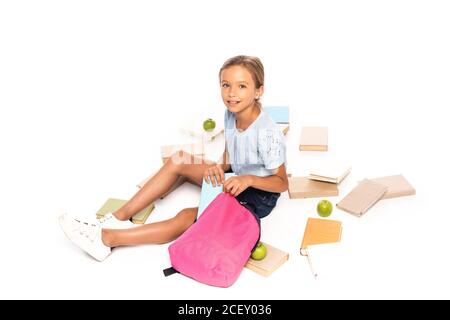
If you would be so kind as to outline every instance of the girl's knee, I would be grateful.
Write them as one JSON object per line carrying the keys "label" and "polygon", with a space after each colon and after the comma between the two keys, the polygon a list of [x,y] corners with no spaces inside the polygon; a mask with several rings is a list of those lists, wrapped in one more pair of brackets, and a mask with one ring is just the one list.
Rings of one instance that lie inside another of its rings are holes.
{"label": "girl's knee", "polygon": [[165,164],[170,167],[178,173],[182,172],[185,168],[185,167],[190,165],[192,161],[193,156],[190,154],[182,150],[172,153],[172,154],[166,162]]}
{"label": "girl's knee", "polygon": [[194,223],[197,217],[198,208],[188,208],[181,210],[175,217],[177,221],[187,229],[188,228]]}

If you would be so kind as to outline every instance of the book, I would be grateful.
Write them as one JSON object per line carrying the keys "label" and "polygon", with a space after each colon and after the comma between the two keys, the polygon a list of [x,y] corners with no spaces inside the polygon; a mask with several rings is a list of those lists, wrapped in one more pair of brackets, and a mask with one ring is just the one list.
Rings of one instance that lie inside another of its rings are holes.
{"label": "book", "polygon": [[373,205],[381,199],[387,190],[387,187],[383,185],[376,182],[364,179],[339,202],[336,206],[340,209],[350,213],[359,217],[366,213]]}
{"label": "book", "polygon": [[263,276],[268,277],[283,264],[289,259],[289,254],[266,243],[262,243],[267,247],[267,253],[263,260],[255,260],[251,258],[247,261],[245,267]]}
{"label": "book", "polygon": [[302,127],[300,142],[300,151],[328,151],[328,127]]}
{"label": "book", "polygon": [[[96,216],[98,220],[108,213],[113,212],[121,208],[127,201],[127,200],[118,199],[114,198],[109,198],[102,206],[97,212]],[[142,210],[136,214],[130,219],[133,223],[138,224],[144,224],[148,217],[155,207],[153,203],[147,207]]]}
{"label": "book", "polygon": [[[174,145],[167,145],[161,146],[161,155],[163,163],[165,163],[175,152],[184,151],[190,154],[198,157],[203,158],[204,154],[204,148],[203,143],[199,142],[199,143],[186,144]],[[184,162],[188,162],[192,160],[187,158],[185,159],[178,158],[177,160]]]}
{"label": "book", "polygon": [[342,224],[340,221],[327,219],[313,218],[308,218],[302,240],[300,248],[300,254],[306,256],[307,254],[306,248],[311,245],[340,242],[341,238],[342,230]]}
{"label": "book", "polygon": [[[197,220],[206,208],[223,190],[223,185],[219,185],[213,186],[212,183],[208,183],[203,179],[201,190]],[[235,176],[235,173],[225,173],[225,179],[226,179],[232,176]]]}
{"label": "book", "polygon": [[345,258],[343,252],[340,241],[333,243],[309,245],[306,249],[306,257],[313,276],[317,280],[324,280],[322,279],[333,280],[340,279],[347,269],[344,262]]}
{"label": "book", "polygon": [[288,191],[290,199],[305,198],[310,198],[332,196],[338,196],[338,189],[336,184],[327,182],[312,180],[307,177],[288,177],[288,184],[289,182]]}
{"label": "book", "polygon": [[264,107],[264,111],[268,114],[273,121],[279,124],[289,124],[289,107],[285,106],[266,106],[268,107]]}
{"label": "book", "polygon": [[391,175],[393,176],[379,177],[381,178],[369,179],[369,180],[383,185],[387,187],[387,191],[382,197],[381,199],[387,199],[406,196],[415,195],[416,193],[415,189],[412,186],[404,177],[403,175]]}
{"label": "book", "polygon": [[343,166],[332,164],[333,165],[322,166],[322,167],[311,170],[309,175],[309,179],[327,182],[338,184],[344,180],[348,175],[351,171],[351,167],[347,166]]}

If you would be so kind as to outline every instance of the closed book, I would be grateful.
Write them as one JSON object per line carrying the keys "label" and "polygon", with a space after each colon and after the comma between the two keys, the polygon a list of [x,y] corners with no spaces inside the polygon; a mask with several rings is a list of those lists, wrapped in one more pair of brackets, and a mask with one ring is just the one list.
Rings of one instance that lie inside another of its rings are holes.
{"label": "closed book", "polygon": [[302,127],[300,142],[300,151],[328,151],[328,127]]}
{"label": "closed book", "polygon": [[307,177],[289,177],[288,180],[289,184],[288,191],[290,199],[303,198],[310,198],[332,196],[338,196],[338,189],[336,184],[327,182],[312,180]]}
{"label": "closed book", "polygon": [[308,218],[300,248],[300,253],[303,255],[307,255],[307,251],[305,250],[308,246],[313,245],[338,242],[341,240],[342,228],[342,223],[336,220],[313,218]]}
{"label": "closed book", "polygon": [[246,263],[245,267],[263,276],[269,276],[283,264],[287,261],[289,257],[288,253],[281,250],[266,243],[263,243],[267,250],[266,256],[261,260],[255,260],[251,258]]}
{"label": "closed book", "polygon": [[381,199],[386,199],[407,196],[414,195],[417,193],[413,187],[406,179],[403,175],[394,175],[372,179],[368,180],[378,183],[387,187],[387,191],[386,192]]}
{"label": "closed book", "polygon": [[[113,198],[109,198],[102,206],[97,212],[96,215],[97,219],[103,218],[107,213],[112,213],[116,211],[122,207],[127,201],[127,200]],[[144,224],[150,214],[154,210],[154,205],[153,203],[148,206],[136,214],[130,219],[133,223],[138,224]]]}
{"label": "closed book", "polygon": [[381,199],[387,190],[387,187],[379,183],[364,179],[338,203],[337,202],[337,207],[340,209],[360,217],[364,214],[377,202]]}

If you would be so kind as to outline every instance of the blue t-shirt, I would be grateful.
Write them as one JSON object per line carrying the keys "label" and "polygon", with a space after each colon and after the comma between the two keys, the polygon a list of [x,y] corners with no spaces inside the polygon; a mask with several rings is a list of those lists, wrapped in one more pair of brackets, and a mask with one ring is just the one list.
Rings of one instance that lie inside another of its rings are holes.
{"label": "blue t-shirt", "polygon": [[236,121],[235,114],[227,110],[225,112],[225,138],[231,166],[234,173],[238,175],[254,175],[262,177],[273,175],[273,170],[279,168],[282,164],[286,162],[286,147],[285,138],[281,130],[262,108],[256,120],[244,131],[239,131],[236,127]]}

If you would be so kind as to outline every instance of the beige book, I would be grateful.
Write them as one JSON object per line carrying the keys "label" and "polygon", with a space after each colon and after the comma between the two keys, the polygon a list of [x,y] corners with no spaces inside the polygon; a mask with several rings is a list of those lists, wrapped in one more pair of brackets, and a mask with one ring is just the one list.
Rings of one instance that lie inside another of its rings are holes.
{"label": "beige book", "polygon": [[307,177],[289,177],[288,179],[289,185],[288,190],[290,199],[305,198],[323,197],[330,196],[338,196],[338,189],[336,184],[327,182],[312,180]]}
{"label": "beige book", "polygon": [[346,167],[331,166],[327,167],[323,167],[318,169],[311,170],[310,173],[309,178],[313,180],[316,180],[338,184],[344,180],[348,175],[351,171],[351,167]]}
{"label": "beige book", "polygon": [[386,199],[399,197],[406,196],[415,195],[416,193],[415,189],[412,186],[404,177],[403,175],[391,175],[393,176],[379,177],[381,178],[369,179],[369,180],[383,185],[388,188],[386,192],[381,199]]}
{"label": "beige book", "polygon": [[204,148],[202,143],[194,143],[190,144],[174,145],[169,145],[161,146],[161,156],[164,164],[171,156],[174,156],[176,161],[180,161],[182,163],[188,163],[192,162],[192,158],[188,157],[183,158],[178,152],[180,151],[184,151],[199,158],[203,158],[204,154]]}
{"label": "beige book", "polygon": [[289,259],[289,254],[279,249],[264,243],[267,249],[267,253],[265,258],[261,260],[255,260],[251,258],[246,263],[245,267],[257,273],[266,277],[270,275]]}
{"label": "beige book", "polygon": [[387,190],[387,186],[365,179],[362,181],[336,205],[339,208],[350,213],[360,217],[365,213],[377,202],[381,199]]}
{"label": "beige book", "polygon": [[314,218],[308,218],[300,248],[300,254],[307,255],[307,251],[305,250],[308,246],[312,245],[338,242],[341,240],[342,228],[342,224],[340,221],[334,220]]}
{"label": "beige book", "polygon": [[[97,212],[96,216],[98,220],[108,213],[116,211],[122,207],[127,201],[122,199],[109,198]],[[152,203],[147,207],[142,210],[136,214],[131,218],[131,221],[136,224],[144,224],[154,208],[154,204]]]}
{"label": "beige book", "polygon": [[328,151],[328,127],[302,127],[300,142],[300,151]]}

